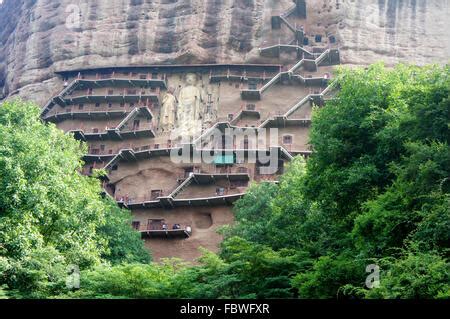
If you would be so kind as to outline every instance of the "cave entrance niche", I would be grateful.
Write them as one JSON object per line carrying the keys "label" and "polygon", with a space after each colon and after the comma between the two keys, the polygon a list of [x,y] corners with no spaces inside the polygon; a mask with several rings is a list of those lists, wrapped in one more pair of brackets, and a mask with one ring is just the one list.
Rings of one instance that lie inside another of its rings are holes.
{"label": "cave entrance niche", "polygon": [[148,219],[147,228],[147,230],[162,230],[163,228],[164,223],[165,225],[165,220],[163,219]]}
{"label": "cave entrance niche", "polygon": [[194,216],[194,223],[197,229],[208,229],[213,226],[213,221],[212,214],[209,212],[196,212]]}

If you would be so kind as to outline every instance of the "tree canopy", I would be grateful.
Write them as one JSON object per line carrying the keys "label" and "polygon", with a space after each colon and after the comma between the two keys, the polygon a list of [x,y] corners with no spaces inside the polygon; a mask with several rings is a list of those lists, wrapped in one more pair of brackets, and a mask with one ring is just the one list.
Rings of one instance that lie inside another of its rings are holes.
{"label": "tree canopy", "polygon": [[148,255],[141,242],[139,235],[131,229],[129,213],[121,211],[117,206],[101,196],[102,190],[98,177],[88,177],[80,174],[82,163],[81,159],[86,150],[86,146],[78,142],[71,136],[63,133],[52,124],[43,124],[40,119],[40,109],[35,105],[17,100],[3,103],[0,109],[0,284],[5,283],[12,289],[17,289],[22,295],[34,297],[45,296],[63,287],[68,265],[76,265],[82,270],[104,262],[141,261],[148,261]]}

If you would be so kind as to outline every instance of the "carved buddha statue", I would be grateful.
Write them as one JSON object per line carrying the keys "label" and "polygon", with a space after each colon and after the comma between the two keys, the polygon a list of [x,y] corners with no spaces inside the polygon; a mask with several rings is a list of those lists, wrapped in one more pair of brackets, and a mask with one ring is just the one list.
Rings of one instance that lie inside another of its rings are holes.
{"label": "carved buddha statue", "polygon": [[169,89],[162,99],[162,107],[160,117],[160,129],[164,132],[166,132],[174,129],[176,120],[175,116],[176,112],[176,104],[177,102],[175,96],[173,95],[174,89],[170,87]]}
{"label": "carved buddha statue", "polygon": [[190,73],[186,75],[185,83],[186,83],[179,93],[177,114],[178,120],[178,127],[182,135],[190,136],[191,137],[197,134],[201,131],[203,110],[204,93],[202,89],[197,87],[197,78],[195,74]]}

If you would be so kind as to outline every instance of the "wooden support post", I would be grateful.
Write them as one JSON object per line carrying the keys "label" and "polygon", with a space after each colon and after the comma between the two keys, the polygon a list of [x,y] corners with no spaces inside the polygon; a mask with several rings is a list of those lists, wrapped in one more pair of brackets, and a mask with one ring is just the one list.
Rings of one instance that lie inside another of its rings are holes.
{"label": "wooden support post", "polygon": [[297,30],[297,28],[295,34],[296,40],[299,46],[303,46],[304,36],[304,31],[300,29],[301,30]]}

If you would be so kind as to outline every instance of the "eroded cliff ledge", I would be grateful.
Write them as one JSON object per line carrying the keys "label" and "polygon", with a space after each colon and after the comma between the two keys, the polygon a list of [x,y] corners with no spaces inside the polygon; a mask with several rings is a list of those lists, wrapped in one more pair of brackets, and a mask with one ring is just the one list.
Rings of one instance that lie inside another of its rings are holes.
{"label": "eroded cliff ledge", "polygon": [[[275,59],[260,58],[258,48],[277,43],[291,36],[286,28],[271,30],[271,17],[293,5],[292,0],[98,0],[5,0],[0,9],[0,97],[17,94],[42,104],[60,88],[60,80],[54,75],[54,71],[90,67],[151,64],[281,62]],[[334,36],[341,50],[342,63],[359,65],[383,60],[390,65],[401,61],[422,64],[434,62],[447,63],[449,58],[450,37],[446,27],[450,9],[450,0],[316,0],[307,2],[308,23],[304,25],[306,34],[313,40],[316,34],[326,37]]]}

